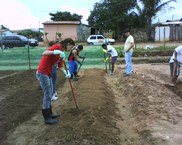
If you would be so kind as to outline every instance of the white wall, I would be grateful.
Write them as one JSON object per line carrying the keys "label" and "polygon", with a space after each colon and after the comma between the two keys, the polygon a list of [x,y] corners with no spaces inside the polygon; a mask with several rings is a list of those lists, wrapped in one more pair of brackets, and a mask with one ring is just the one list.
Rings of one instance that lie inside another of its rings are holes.
{"label": "white wall", "polygon": [[168,26],[159,26],[161,27],[158,26],[156,27],[155,28],[155,41],[161,41],[159,42],[169,41],[170,33],[170,27]]}

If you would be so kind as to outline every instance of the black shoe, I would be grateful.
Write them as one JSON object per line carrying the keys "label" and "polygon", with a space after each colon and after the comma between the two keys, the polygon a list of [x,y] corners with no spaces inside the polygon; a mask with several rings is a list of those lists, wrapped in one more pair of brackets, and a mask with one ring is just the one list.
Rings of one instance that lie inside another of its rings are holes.
{"label": "black shoe", "polygon": [[52,119],[52,117],[50,117],[45,120],[45,124],[49,124],[50,125],[58,123],[58,120]]}
{"label": "black shoe", "polygon": [[53,119],[60,117],[60,115],[58,114],[52,114],[51,117]]}
{"label": "black shoe", "polygon": [[45,124],[53,125],[54,124],[58,123],[58,120],[56,120],[52,119],[51,115],[50,114],[50,109],[42,109],[42,114],[44,118],[45,122]]}
{"label": "black shoe", "polygon": [[72,81],[78,81],[78,78],[73,78]]}
{"label": "black shoe", "polygon": [[52,106],[50,106],[49,112],[52,119],[60,117],[60,115],[58,114],[53,114],[52,111]]}
{"label": "black shoe", "polygon": [[125,76],[131,76],[133,74],[125,74]]}

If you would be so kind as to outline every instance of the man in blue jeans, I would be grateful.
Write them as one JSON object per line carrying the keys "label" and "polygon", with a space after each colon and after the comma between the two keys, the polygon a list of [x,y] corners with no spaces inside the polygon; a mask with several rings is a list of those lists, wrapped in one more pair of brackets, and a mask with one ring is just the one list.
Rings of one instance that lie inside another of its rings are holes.
{"label": "man in blue jeans", "polygon": [[132,61],[132,57],[134,45],[134,39],[132,35],[130,34],[130,30],[128,29],[125,30],[125,35],[127,38],[124,45],[124,54],[126,66],[125,69],[125,75],[128,76],[132,75],[133,70]]}

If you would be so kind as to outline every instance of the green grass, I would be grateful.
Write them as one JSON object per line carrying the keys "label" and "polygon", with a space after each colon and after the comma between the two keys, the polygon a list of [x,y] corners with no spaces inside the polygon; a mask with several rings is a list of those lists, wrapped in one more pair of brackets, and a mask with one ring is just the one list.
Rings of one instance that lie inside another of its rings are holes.
{"label": "green grass", "polygon": [[[30,47],[28,51],[28,48],[21,47],[21,48],[6,49],[2,52],[1,50],[0,53],[0,70],[19,70],[36,69],[38,65],[41,58],[42,54],[46,49],[46,47]],[[84,56],[86,53],[86,58],[83,64],[82,69],[91,68],[102,68],[104,65],[103,53],[101,47],[99,46],[84,46],[84,49],[80,52],[80,56]],[[70,52],[66,52],[66,58],[68,57],[69,53]],[[30,68],[29,66],[30,63]],[[30,58],[30,62],[29,60]],[[80,60],[82,60],[81,58]],[[66,60],[67,62],[67,59]]]}
{"label": "green grass", "polygon": [[[0,70],[19,70],[36,69],[38,65],[42,55],[42,53],[48,48],[44,47],[31,47],[28,49],[29,48],[20,47],[22,48],[5,49],[2,53],[2,50],[0,50]],[[102,50],[101,46],[84,46],[84,48],[80,53],[81,56],[84,56],[86,53],[86,58],[82,67],[82,69],[93,68],[103,68],[105,67],[104,60],[104,54]],[[145,54],[150,54],[147,56],[154,55],[159,55],[160,53],[164,53],[170,51],[170,54],[174,49],[176,47],[171,47],[165,46],[167,47],[162,46],[155,48],[151,49],[147,49],[139,48],[134,49],[133,57],[134,56],[142,56]],[[122,46],[118,46],[116,47],[115,47],[120,57],[123,57],[123,52],[124,48]],[[66,52],[66,58],[68,57],[69,53],[70,52]]]}

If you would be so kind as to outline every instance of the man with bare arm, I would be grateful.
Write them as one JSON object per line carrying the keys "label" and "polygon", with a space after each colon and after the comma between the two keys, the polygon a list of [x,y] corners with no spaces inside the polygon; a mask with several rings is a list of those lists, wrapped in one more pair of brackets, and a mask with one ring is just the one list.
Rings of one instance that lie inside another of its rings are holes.
{"label": "man with bare arm", "polygon": [[175,49],[171,58],[169,62],[170,63],[170,67],[171,81],[170,86],[175,86],[177,82],[177,79],[180,73],[180,67],[182,64],[182,45],[181,45],[176,48]]}

